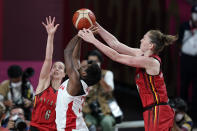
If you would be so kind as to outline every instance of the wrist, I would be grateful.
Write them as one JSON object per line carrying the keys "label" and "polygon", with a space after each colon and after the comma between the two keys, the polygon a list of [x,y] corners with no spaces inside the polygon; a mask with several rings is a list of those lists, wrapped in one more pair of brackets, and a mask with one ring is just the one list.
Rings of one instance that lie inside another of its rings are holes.
{"label": "wrist", "polygon": [[99,41],[95,38],[94,38],[91,43],[94,45]]}
{"label": "wrist", "polygon": [[48,37],[54,37],[54,33],[50,33],[49,35],[48,33]]}

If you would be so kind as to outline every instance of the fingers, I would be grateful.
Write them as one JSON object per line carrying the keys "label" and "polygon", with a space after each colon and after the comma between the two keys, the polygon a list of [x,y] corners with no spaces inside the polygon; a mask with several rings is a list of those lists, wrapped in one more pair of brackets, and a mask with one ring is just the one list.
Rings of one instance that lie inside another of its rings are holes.
{"label": "fingers", "polygon": [[55,17],[53,17],[52,23],[54,26],[55,21]]}
{"label": "fingers", "polygon": [[56,30],[60,24],[56,24],[55,27]]}
{"label": "fingers", "polygon": [[82,31],[85,33],[86,33],[86,29],[84,27]]}
{"label": "fingers", "polygon": [[49,21],[47,17],[46,16],[46,20],[47,26],[49,23]]}
{"label": "fingers", "polygon": [[43,22],[42,23],[42,24],[45,28],[47,25]]}
{"label": "fingers", "polygon": [[91,33],[91,30],[90,29],[86,29],[87,34],[88,33]]}
{"label": "fingers", "polygon": [[78,32],[78,36],[82,38],[83,38],[84,34],[83,30],[81,30]]}
{"label": "fingers", "polygon": [[54,24],[55,22],[55,18],[54,16],[52,20],[51,16],[47,17],[46,18],[46,22],[47,26],[49,24]]}
{"label": "fingers", "polygon": [[89,28],[91,30],[93,30],[95,27],[95,25],[94,25]]}
{"label": "fingers", "polygon": [[51,16],[49,16],[49,24],[51,24],[52,23]]}

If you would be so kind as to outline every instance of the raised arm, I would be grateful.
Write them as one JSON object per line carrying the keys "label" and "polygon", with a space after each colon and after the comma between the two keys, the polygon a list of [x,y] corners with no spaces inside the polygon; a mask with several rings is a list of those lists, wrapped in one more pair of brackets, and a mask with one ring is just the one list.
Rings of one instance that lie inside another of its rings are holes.
{"label": "raised arm", "polygon": [[97,28],[98,26],[98,31],[97,31],[98,33],[111,48],[122,54],[124,54],[132,56],[138,56],[138,54],[141,54],[141,50],[140,49],[128,47],[128,46],[118,41],[118,39],[110,33],[97,23],[96,24]]}
{"label": "raised arm", "polygon": [[[105,45],[95,38],[93,34],[90,30],[84,29],[82,30],[80,30],[78,34],[82,39],[88,42],[93,44],[95,46],[107,56],[112,59],[112,60],[117,62],[123,64],[134,67],[139,67],[147,69],[145,70],[150,70],[154,67],[160,66],[158,61],[153,58],[148,57],[144,56],[133,56],[121,54],[116,51],[113,49]],[[158,72],[157,70],[156,72]]]}
{"label": "raised arm", "polygon": [[41,72],[40,73],[38,86],[36,90],[36,94],[40,93],[41,92],[49,85],[50,79],[50,71],[52,64],[53,49],[53,45],[54,35],[59,25],[59,24],[54,25],[55,21],[55,17],[53,17],[53,20],[50,16],[46,18],[46,23],[42,22],[43,25],[46,29],[48,35],[47,42],[45,58],[43,65],[41,69]]}
{"label": "raised arm", "polygon": [[74,49],[73,54],[73,59],[75,68],[79,69],[80,67],[80,59],[81,47],[82,39],[79,39],[77,42],[77,44]]}
{"label": "raised arm", "polygon": [[65,50],[64,49],[64,54],[65,64],[66,70],[69,78],[69,82],[67,90],[70,95],[74,96],[78,94],[81,88],[80,77],[80,75],[77,68],[76,68],[73,58],[73,51],[77,44],[81,43],[81,38],[79,38],[76,34],[76,36],[72,38],[70,42],[68,44]]}

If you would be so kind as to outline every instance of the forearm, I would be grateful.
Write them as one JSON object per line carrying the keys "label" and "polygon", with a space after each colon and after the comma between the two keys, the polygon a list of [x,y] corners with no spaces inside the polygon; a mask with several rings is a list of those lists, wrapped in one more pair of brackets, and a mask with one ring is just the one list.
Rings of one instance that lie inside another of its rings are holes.
{"label": "forearm", "polygon": [[80,64],[80,53],[82,40],[83,39],[79,39],[77,44],[74,49],[73,54],[73,58],[75,67],[78,69]]}
{"label": "forearm", "polygon": [[74,49],[78,43],[79,39],[80,40],[82,39],[80,38],[76,35],[76,36],[72,38],[66,47],[64,51],[64,56],[66,68],[66,70],[69,70],[67,68],[70,68],[74,66],[75,68],[76,66],[76,62],[77,61],[73,60],[73,53]]}
{"label": "forearm", "polygon": [[115,37],[110,33],[102,27],[99,25],[98,26],[99,30],[98,31],[99,34],[110,47],[116,50],[118,50],[118,46],[119,42],[116,37]]}
{"label": "forearm", "polygon": [[47,42],[46,51],[45,60],[51,60],[52,62],[53,48],[54,35],[48,35]]}
{"label": "forearm", "polygon": [[94,40],[92,43],[92,44],[105,54],[107,56],[111,59],[115,61],[116,61],[116,59],[119,54],[118,52],[107,46],[100,42],[99,40],[95,39]]}
{"label": "forearm", "polygon": [[99,28],[98,32],[99,34],[105,41],[109,46],[115,50],[120,53],[129,55],[134,56],[136,56],[139,51],[139,49],[129,47],[126,45],[118,41],[119,40],[110,33],[102,27],[100,25],[98,26]]}
{"label": "forearm", "polygon": [[[75,48],[78,43],[78,40],[82,39],[80,38],[76,35],[76,36],[72,38],[66,47],[64,51],[65,56],[66,55],[70,55],[70,57],[74,57],[73,56],[77,57],[77,55],[76,51],[74,55],[73,52]],[[76,50],[77,50],[77,49],[76,48]]]}
{"label": "forearm", "polygon": [[53,49],[53,43],[54,35],[48,35],[47,42],[46,51],[45,58],[40,74],[40,78],[38,79],[42,79],[45,78],[49,75],[52,64]]}

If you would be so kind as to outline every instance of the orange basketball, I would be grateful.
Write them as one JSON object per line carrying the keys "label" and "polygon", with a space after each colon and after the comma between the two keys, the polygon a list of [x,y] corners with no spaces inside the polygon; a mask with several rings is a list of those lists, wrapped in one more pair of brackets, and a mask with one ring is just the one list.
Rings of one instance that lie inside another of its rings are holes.
{"label": "orange basketball", "polygon": [[86,28],[86,29],[90,27],[95,24],[96,20],[96,18],[94,14],[91,10],[84,8],[78,10],[74,13],[72,21],[76,29],[80,30],[81,29]]}

